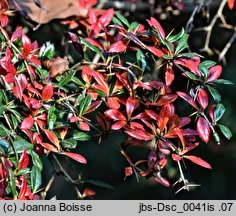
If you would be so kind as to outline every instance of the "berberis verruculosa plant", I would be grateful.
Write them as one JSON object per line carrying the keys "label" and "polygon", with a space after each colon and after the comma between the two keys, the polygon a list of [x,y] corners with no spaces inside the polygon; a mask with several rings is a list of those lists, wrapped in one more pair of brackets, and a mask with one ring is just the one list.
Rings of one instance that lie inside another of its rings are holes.
{"label": "berberis verruculosa plant", "polygon": [[[183,163],[188,160],[200,166],[211,169],[211,165],[197,155],[191,154],[191,150],[198,147],[201,142],[208,143],[212,136],[219,145],[221,133],[230,140],[231,134],[230,130],[219,122],[225,111],[225,107],[221,102],[221,97],[215,86],[219,84],[231,84],[231,82],[220,78],[222,71],[222,67],[211,60],[205,60],[199,55],[188,50],[188,36],[183,29],[178,34],[166,33],[158,21],[152,17],[148,19],[146,26],[135,22],[130,23],[124,16],[112,9],[101,11],[91,8],[97,1],[91,1],[87,8],[88,1],[80,1],[88,11],[87,16],[79,19],[79,23],[83,30],[81,36],[69,31],[68,36],[78,53],[81,60],[70,66],[67,60],[59,57],[55,58],[53,45],[48,43],[40,48],[36,41],[32,42],[28,36],[22,31],[22,27],[18,27],[11,35],[4,29],[8,24],[8,1],[1,1],[0,30],[1,49],[0,60],[0,197],[6,199],[40,199],[43,166],[41,158],[52,156],[57,160],[57,155],[63,155],[73,159],[79,163],[87,164],[86,156],[73,152],[79,142],[91,139],[97,139],[99,143],[108,135],[114,131],[118,131],[124,135],[124,141],[120,145],[120,152],[126,159],[128,164],[125,170],[125,177],[135,174],[137,178],[143,177],[152,178],[157,182],[166,186],[170,185],[166,172],[170,166],[176,166],[179,171],[179,182],[183,184],[181,189],[189,190],[195,184],[190,184],[186,178],[183,167]],[[149,153],[144,158],[134,161],[128,151],[132,147]],[[87,188],[81,198],[95,193]]]}

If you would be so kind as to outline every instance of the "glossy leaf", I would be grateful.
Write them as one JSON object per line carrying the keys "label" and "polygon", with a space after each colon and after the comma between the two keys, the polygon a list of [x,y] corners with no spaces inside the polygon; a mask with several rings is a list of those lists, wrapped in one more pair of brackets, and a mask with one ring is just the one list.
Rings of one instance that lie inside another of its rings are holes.
{"label": "glossy leaf", "polygon": [[204,167],[208,169],[212,169],[211,165],[199,157],[194,156],[190,155],[186,156],[187,155],[183,156],[185,158],[200,166]]}
{"label": "glossy leaf", "polygon": [[118,53],[123,52],[127,49],[127,45],[126,45],[121,41],[117,41],[119,42],[115,42],[115,43],[110,46],[112,47],[110,47],[108,52],[111,53]]}
{"label": "glossy leaf", "polygon": [[71,138],[67,139],[66,139],[62,141],[61,140],[61,145],[65,148],[73,149],[76,148],[77,145],[77,141],[75,139]]}
{"label": "glossy leaf", "polygon": [[30,117],[25,118],[21,124],[21,128],[20,126],[21,130],[26,130],[31,128],[34,124],[34,120],[32,116],[28,116]]}
{"label": "glossy leaf", "polygon": [[223,104],[219,104],[215,107],[214,112],[215,122],[218,122],[222,117],[226,109],[225,108]]}
{"label": "glossy leaf", "polygon": [[119,109],[120,108],[120,104],[118,98],[114,97],[108,97],[107,100],[108,107],[112,109]]}
{"label": "glossy leaf", "polygon": [[209,69],[207,82],[210,82],[215,80],[219,78],[222,72],[222,66],[218,65],[216,65],[214,66]]}
{"label": "glossy leaf", "polygon": [[178,54],[185,49],[188,48],[188,41],[189,35],[185,33],[183,35],[179,40],[176,47],[175,52],[176,56]]}
{"label": "glossy leaf", "polygon": [[90,137],[87,133],[83,132],[76,132],[74,133],[73,134],[73,139],[79,141],[86,141],[90,139]]}
{"label": "glossy leaf", "polygon": [[31,181],[32,192],[35,193],[40,187],[42,183],[42,177],[41,172],[39,168],[35,166],[34,165],[31,171],[30,177]]}
{"label": "glossy leaf", "polygon": [[126,130],[125,132],[132,137],[136,138],[137,139],[146,141],[151,140],[155,137],[151,134],[143,130],[137,129],[135,130]]}
{"label": "glossy leaf", "polygon": [[92,99],[91,95],[87,95],[86,97],[81,100],[79,108],[79,116],[82,116],[88,109],[91,104],[92,100]]}
{"label": "glossy leaf", "polygon": [[52,145],[48,143],[45,143],[41,142],[40,145],[42,146],[46,149],[53,152],[57,153],[58,151],[59,150]]}
{"label": "glossy leaf", "polygon": [[23,49],[27,55],[30,54],[30,53],[32,49],[32,44],[30,40],[27,35],[23,34],[22,33],[22,38],[21,38]]}
{"label": "glossy leaf", "polygon": [[232,10],[234,8],[235,0],[229,0],[227,1],[229,9]]}
{"label": "glossy leaf", "polygon": [[198,102],[203,109],[205,109],[208,105],[208,96],[207,92],[203,89],[199,89],[197,97]]}
{"label": "glossy leaf", "polygon": [[17,27],[17,28],[13,33],[11,37],[11,42],[13,42],[20,38],[21,38],[22,34],[22,27],[20,26],[21,27]]}
{"label": "glossy leaf", "polygon": [[167,86],[170,86],[174,79],[175,78],[173,68],[171,66],[167,66],[165,74],[165,81]]}
{"label": "glossy leaf", "polygon": [[24,200],[25,198],[25,197],[27,190],[27,184],[25,176],[23,174],[22,179],[22,180],[20,188],[21,188],[20,191],[19,195],[18,196],[18,200]]}
{"label": "glossy leaf", "polygon": [[53,95],[53,87],[51,83],[50,83],[46,85],[42,92],[42,99],[45,101],[47,101],[51,99]]}
{"label": "glossy leaf", "polygon": [[186,101],[196,109],[198,110],[199,109],[195,101],[187,94],[186,93],[177,91],[176,93],[179,95],[177,96],[179,96]]}
{"label": "glossy leaf", "polygon": [[163,39],[165,38],[165,32],[159,22],[153,17],[152,16],[150,20],[147,20],[150,26],[156,28],[160,34]]}
{"label": "glossy leaf", "polygon": [[126,111],[128,119],[130,119],[131,116],[135,108],[135,106],[136,102],[134,98],[130,96],[127,100],[126,103]]}
{"label": "glossy leaf", "polygon": [[200,138],[206,143],[208,143],[210,138],[210,126],[206,119],[202,118],[204,117],[199,117],[197,121],[197,131]]}
{"label": "glossy leaf", "polygon": [[207,86],[207,87],[215,102],[216,101],[218,104],[221,100],[221,96],[219,92],[214,88],[208,85]]}
{"label": "glossy leaf", "polygon": [[176,154],[173,154],[171,155],[173,160],[176,161],[178,161],[182,160],[182,157]]}
{"label": "glossy leaf", "polygon": [[110,109],[104,112],[105,116],[109,117],[110,119],[122,121],[126,121],[126,119],[124,115],[119,111],[114,109]]}
{"label": "glossy leaf", "polygon": [[124,24],[128,27],[130,26],[129,22],[128,21],[123,15],[118,12],[115,12],[116,17]]}
{"label": "glossy leaf", "polygon": [[61,148],[59,143],[60,143],[57,137],[53,132],[46,129],[44,131],[48,139],[59,149]]}
{"label": "glossy leaf", "polygon": [[87,162],[87,161],[82,155],[75,153],[66,152],[62,152],[61,154],[65,155],[80,163],[86,164]]}
{"label": "glossy leaf", "polygon": [[33,164],[34,164],[41,172],[43,168],[43,164],[41,159],[38,154],[34,151],[31,151],[31,156]]}
{"label": "glossy leaf", "polygon": [[19,160],[18,166],[17,169],[20,170],[28,167],[29,163],[29,157],[25,148],[24,149]]}
{"label": "glossy leaf", "polygon": [[154,54],[156,56],[160,58],[162,57],[164,53],[159,49],[153,46],[146,46],[148,50]]}
{"label": "glossy leaf", "polygon": [[83,48],[81,44],[80,40],[77,36],[77,35],[71,32],[68,32],[68,34],[71,40],[74,47],[79,54],[83,57],[84,55]]}
{"label": "glossy leaf", "polygon": [[232,136],[232,134],[229,128],[223,125],[219,124],[218,125],[223,135],[228,139],[230,139]]}

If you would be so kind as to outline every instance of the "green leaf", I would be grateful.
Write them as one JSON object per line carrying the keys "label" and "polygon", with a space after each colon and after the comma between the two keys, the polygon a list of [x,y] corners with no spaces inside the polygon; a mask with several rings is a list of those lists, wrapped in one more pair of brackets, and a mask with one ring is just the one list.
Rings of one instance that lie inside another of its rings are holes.
{"label": "green leaf", "polygon": [[225,108],[223,104],[218,104],[215,109],[214,112],[215,121],[217,122],[218,121],[221,119],[226,109]]}
{"label": "green leaf", "polygon": [[43,167],[42,161],[41,160],[39,156],[36,152],[32,151],[29,153],[31,153],[32,161],[35,166],[41,171],[42,171]]}
{"label": "green leaf", "polygon": [[221,96],[219,92],[214,88],[208,85],[207,86],[207,87],[214,100],[218,103],[221,101]]}
{"label": "green leaf", "polygon": [[15,200],[17,199],[16,192],[16,186],[15,177],[13,172],[11,168],[9,170],[9,177],[11,189],[14,201]]}
{"label": "green leaf", "polygon": [[201,63],[202,64],[206,65],[204,66],[207,67],[207,69],[208,69],[214,66],[215,64],[216,66],[216,62],[210,60],[206,60]]}
{"label": "green leaf", "polygon": [[76,148],[77,144],[77,141],[75,139],[71,138],[61,141],[61,145],[65,148],[73,149]]}
{"label": "green leaf", "polygon": [[120,20],[113,16],[112,19],[112,20],[114,24],[118,24],[119,26],[123,26],[122,22]]}
{"label": "green leaf", "polygon": [[232,136],[232,134],[229,128],[226,126],[219,124],[218,125],[223,135],[228,139],[230,139]]}
{"label": "green leaf", "polygon": [[60,80],[59,85],[63,86],[70,82],[74,76],[76,72],[77,71],[70,71],[68,75],[66,76],[62,76],[64,77]]}
{"label": "green leaf", "polygon": [[188,48],[188,39],[189,35],[185,33],[183,35],[178,42],[176,48],[175,52],[176,56],[178,54],[185,49]]}
{"label": "green leaf", "polygon": [[72,81],[76,84],[80,86],[85,87],[85,85],[81,80],[76,77],[72,77]]}
{"label": "green leaf", "polygon": [[127,19],[122,15],[118,12],[115,12],[115,14],[121,22],[125,24],[129,29],[130,25]]}
{"label": "green leaf", "polygon": [[204,78],[204,80],[207,80],[208,74],[208,69],[204,63],[205,62],[203,62],[199,64],[198,68],[202,74]]}
{"label": "green leaf", "polygon": [[16,176],[19,176],[27,174],[30,170],[30,168],[25,168],[23,169],[22,169],[18,172],[17,172]]}
{"label": "green leaf", "polygon": [[57,115],[55,114],[56,108],[54,105],[52,105],[49,110],[48,112],[47,121],[48,127],[51,131],[52,129],[53,131],[54,125],[57,119]]}
{"label": "green leaf", "polygon": [[131,31],[132,30],[136,30],[139,26],[139,23],[137,22],[132,22],[130,26]]}
{"label": "green leaf", "polygon": [[191,79],[196,81],[200,81],[199,77],[198,77],[194,74],[188,71],[185,71],[186,75]]}
{"label": "green leaf", "polygon": [[38,190],[42,183],[42,177],[41,172],[39,168],[35,166],[33,166],[30,177],[31,179],[31,184],[32,192],[34,193]]}
{"label": "green leaf", "polygon": [[144,70],[145,72],[145,69],[147,65],[147,63],[145,59],[145,56],[141,50],[142,49],[138,49],[137,54],[136,52],[136,57],[138,61],[140,66],[141,66],[143,72]]}
{"label": "green leaf", "polygon": [[44,60],[48,60],[53,58],[55,55],[55,49],[54,44],[49,43],[51,42],[46,42],[41,48],[39,52],[39,56]]}
{"label": "green leaf", "polygon": [[79,116],[81,116],[86,112],[90,105],[92,101],[92,99],[91,95],[87,95],[84,99],[81,100],[79,108]]}
{"label": "green leaf", "polygon": [[[22,153],[24,148],[28,151],[33,149],[33,145],[25,140],[24,139],[20,139],[15,141],[14,140],[13,144],[17,153]],[[14,153],[12,149],[12,147],[9,153],[12,154]]]}
{"label": "green leaf", "polygon": [[86,141],[90,139],[90,137],[87,133],[83,132],[75,132],[73,135],[73,139],[80,141]]}
{"label": "green leaf", "polygon": [[85,38],[80,37],[80,39],[81,43],[85,45],[90,49],[99,55],[100,55],[100,56],[104,61],[105,59],[101,51],[100,50],[100,49],[93,45],[89,42],[84,39]]}
{"label": "green leaf", "polygon": [[168,37],[167,40],[172,43],[176,42],[178,40],[183,36],[185,32],[184,28],[183,27],[180,32],[178,34],[174,35]]}
{"label": "green leaf", "polygon": [[229,85],[233,85],[234,83],[228,80],[222,79],[219,79],[212,81],[217,84],[222,84]]}
{"label": "green leaf", "polygon": [[6,141],[0,137],[0,151],[4,152],[4,153],[8,152],[8,151],[10,144]]}
{"label": "green leaf", "polygon": [[84,180],[84,182],[92,184],[96,186],[97,186],[108,189],[113,189],[111,190],[115,189],[114,186],[111,185],[107,183],[100,180]]}

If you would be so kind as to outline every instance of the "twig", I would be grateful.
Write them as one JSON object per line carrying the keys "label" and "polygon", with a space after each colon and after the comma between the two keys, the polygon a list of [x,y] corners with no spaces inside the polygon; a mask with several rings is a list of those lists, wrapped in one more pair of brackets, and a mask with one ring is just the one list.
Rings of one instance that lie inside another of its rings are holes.
{"label": "twig", "polygon": [[42,197],[44,200],[46,196],[51,187],[56,175],[56,173],[54,173],[49,180],[43,192],[42,193]]}

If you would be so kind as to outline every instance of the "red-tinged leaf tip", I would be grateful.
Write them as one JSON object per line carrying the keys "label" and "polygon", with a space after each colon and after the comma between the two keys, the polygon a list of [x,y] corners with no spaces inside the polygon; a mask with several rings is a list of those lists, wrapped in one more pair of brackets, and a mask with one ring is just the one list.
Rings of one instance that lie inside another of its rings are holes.
{"label": "red-tinged leaf tip", "polygon": [[53,132],[46,129],[44,131],[49,140],[59,149],[61,148],[60,144],[58,143],[60,143],[57,137]]}
{"label": "red-tinged leaf tip", "polygon": [[164,186],[169,187],[170,185],[169,181],[163,177],[156,177],[155,180],[156,181]]}
{"label": "red-tinged leaf tip", "polygon": [[146,46],[149,51],[151,52],[156,56],[160,58],[162,57],[164,53],[159,49],[155,48],[157,47],[150,46]]}
{"label": "red-tinged leaf tip", "polygon": [[45,101],[47,101],[51,99],[53,95],[53,87],[51,83],[50,83],[48,84],[47,84],[43,90],[42,95],[42,99]]}
{"label": "red-tinged leaf tip", "polygon": [[125,170],[125,180],[129,175],[130,177],[133,173],[133,171],[132,167],[126,167]]}
{"label": "red-tinged leaf tip", "polygon": [[217,79],[221,76],[222,70],[222,66],[218,65],[216,65],[214,66],[209,69],[207,82],[209,82],[213,81]]}
{"label": "red-tinged leaf tip", "polygon": [[25,148],[24,148],[22,153],[18,164],[18,168],[16,169],[20,170],[28,167],[29,163],[29,157]]}
{"label": "red-tinged leaf tip", "polygon": [[128,119],[130,119],[131,116],[135,108],[135,104],[136,102],[134,98],[130,96],[127,100],[126,103],[126,110]]}
{"label": "red-tinged leaf tip", "polygon": [[155,137],[151,134],[145,131],[140,129],[135,129],[137,130],[126,130],[125,132],[132,137],[137,139],[146,141],[151,140]]}
{"label": "red-tinged leaf tip", "polygon": [[21,176],[22,180],[20,188],[21,188],[20,192],[18,196],[18,200],[24,200],[27,198],[25,198],[27,191],[27,183],[26,179],[24,175]]}
{"label": "red-tinged leaf tip", "polygon": [[70,119],[70,123],[78,122],[80,119],[76,116],[72,116]]}
{"label": "red-tinged leaf tip", "polygon": [[103,75],[98,72],[94,71],[92,74],[92,75],[97,82],[104,90],[107,95],[109,95],[109,87],[107,82]]}
{"label": "red-tinged leaf tip", "polygon": [[65,155],[71,158],[80,163],[86,164],[87,162],[87,161],[82,155],[75,153],[65,152],[60,153],[64,155]]}
{"label": "red-tinged leaf tip", "polygon": [[22,37],[22,27],[21,26],[17,28],[13,33],[11,37],[11,42],[13,42]]}
{"label": "red-tinged leaf tip", "polygon": [[151,17],[151,19],[146,21],[148,21],[148,22],[151,27],[155,27],[159,32],[163,39],[165,38],[165,33],[161,25],[160,24],[155,18]]}
{"label": "red-tinged leaf tip", "polygon": [[118,130],[126,126],[127,125],[126,121],[119,121],[115,123],[111,126],[112,131],[113,130]]}
{"label": "red-tinged leaf tip", "polygon": [[200,138],[206,143],[208,143],[210,138],[210,126],[206,119],[202,117],[199,117],[198,121],[197,122],[197,131]]}
{"label": "red-tinged leaf tip", "polygon": [[52,145],[48,143],[39,142],[41,143],[38,143],[46,149],[53,152],[57,153],[58,151],[59,150]]}
{"label": "red-tinged leaf tip", "polygon": [[195,101],[187,94],[183,92],[178,91],[175,93],[177,93],[179,97],[180,97],[186,101],[196,109],[199,110],[199,109]]}
{"label": "red-tinged leaf tip", "polygon": [[172,158],[174,161],[178,161],[182,160],[182,157],[176,154],[172,154]]}
{"label": "red-tinged leaf tip", "polygon": [[172,67],[168,66],[166,69],[165,76],[165,81],[167,86],[170,86],[171,85],[173,81],[175,76],[174,77],[174,72]]}
{"label": "red-tinged leaf tip", "polygon": [[125,51],[127,49],[127,45],[126,45],[121,41],[117,41],[119,42],[116,42],[110,47],[108,52],[111,53],[117,53]]}
{"label": "red-tinged leaf tip", "polygon": [[210,106],[209,110],[209,114],[213,124],[215,121],[215,117],[214,112],[216,105],[214,104]]}
{"label": "red-tinged leaf tip", "polygon": [[204,167],[208,169],[212,169],[211,165],[207,162],[199,157],[194,156],[190,155],[186,156],[182,156],[185,158],[200,166]]}
{"label": "red-tinged leaf tip", "polygon": [[121,121],[126,121],[126,119],[124,115],[119,111],[115,109],[110,109],[104,112],[105,116],[111,119]]}
{"label": "red-tinged leaf tip", "polygon": [[89,196],[90,197],[95,195],[96,193],[96,192],[89,188],[85,188],[84,192],[83,190],[82,198],[88,197]]}
{"label": "red-tinged leaf tip", "polygon": [[33,126],[34,122],[34,121],[33,117],[29,116],[30,117],[25,118],[21,124],[20,128],[22,129],[20,130],[25,130],[29,129]]}
{"label": "red-tinged leaf tip", "polygon": [[228,0],[228,6],[231,11],[234,7],[235,1],[236,0]]}
{"label": "red-tinged leaf tip", "polygon": [[208,96],[207,92],[203,89],[201,89],[198,91],[197,100],[198,102],[203,109],[205,109],[208,105]]}
{"label": "red-tinged leaf tip", "polygon": [[30,40],[27,35],[23,34],[22,35],[21,39],[24,52],[28,55],[28,53],[29,55],[32,49],[32,44]]}
{"label": "red-tinged leaf tip", "polygon": [[80,121],[79,124],[79,128],[84,131],[90,131],[90,127],[86,122]]}

